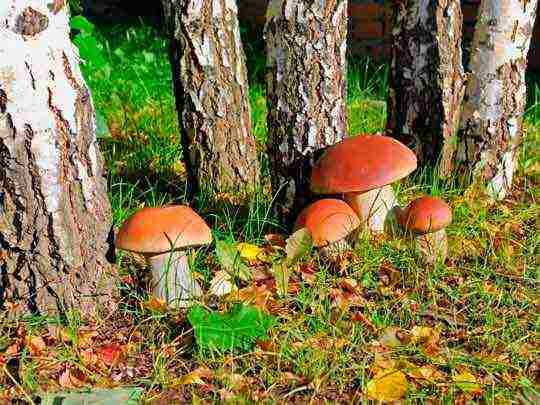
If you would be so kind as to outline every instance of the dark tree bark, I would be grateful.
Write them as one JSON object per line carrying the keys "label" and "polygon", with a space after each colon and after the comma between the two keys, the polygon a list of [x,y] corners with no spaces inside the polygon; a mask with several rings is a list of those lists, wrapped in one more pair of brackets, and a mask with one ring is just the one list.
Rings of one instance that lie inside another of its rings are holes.
{"label": "dark tree bark", "polygon": [[455,151],[455,135],[458,129],[460,108],[464,91],[464,76],[462,64],[461,38],[462,16],[460,0],[431,0],[427,1],[415,0],[396,0],[393,5],[394,17],[393,42],[387,132],[411,148],[417,156],[420,165],[439,160],[440,175],[445,176],[452,172],[452,164]]}
{"label": "dark tree bark", "polygon": [[526,91],[525,74],[527,63],[527,56],[536,16],[537,0],[483,0],[480,7],[471,52],[470,70],[459,133],[457,160],[463,172],[472,174],[473,182],[486,187],[487,192],[492,198],[501,199],[505,197],[511,187],[519,147],[522,137],[523,114],[526,102]]}
{"label": "dark tree bark", "polygon": [[252,134],[248,84],[245,57],[241,42],[237,16],[237,9],[235,0],[163,0],[165,18],[171,37],[171,58],[176,99],[189,182],[192,188],[190,194],[200,189],[209,189],[218,192],[250,193],[259,180],[259,167],[255,142]]}
{"label": "dark tree bark", "polygon": [[271,167],[273,192],[275,196],[277,215],[286,223],[292,223],[294,216],[310,201],[309,182],[311,170],[318,151],[341,140],[347,132],[346,108],[346,58],[347,0],[325,0],[321,1],[305,0],[269,0],[265,33],[267,44],[267,81],[268,113],[268,150]]}
{"label": "dark tree bark", "polygon": [[78,55],[69,38],[69,14],[62,2],[56,2],[49,8],[46,3],[24,0],[4,0],[0,5],[0,307],[15,307],[19,310],[53,314],[75,307],[85,315],[92,315],[98,307],[111,303],[112,282],[111,273],[113,269],[108,260],[112,245],[111,216],[101,158],[96,139],[94,110],[90,93],[80,72]]}

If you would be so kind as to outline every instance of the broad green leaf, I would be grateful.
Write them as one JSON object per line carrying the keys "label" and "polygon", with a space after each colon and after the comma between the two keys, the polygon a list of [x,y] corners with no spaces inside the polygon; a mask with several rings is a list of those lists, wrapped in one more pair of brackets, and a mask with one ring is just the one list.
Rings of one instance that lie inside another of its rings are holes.
{"label": "broad green leaf", "polygon": [[71,18],[70,23],[70,28],[78,30],[86,34],[90,34],[95,30],[95,26],[87,19],[83,16],[82,15],[78,15]]}
{"label": "broad green leaf", "polygon": [[47,405],[53,405],[57,404],[68,405],[126,405],[134,405],[138,404],[142,393],[142,389],[137,387],[133,387],[131,388],[105,389],[93,389],[88,391],[74,392],[65,392],[47,393],[42,399],[42,404]]}
{"label": "broad green leaf", "polygon": [[242,262],[240,254],[235,245],[231,243],[221,240],[216,240],[216,254],[217,258],[224,270],[233,276],[236,276],[245,281],[251,281],[252,275],[248,266]]}
{"label": "broad green leaf", "polygon": [[196,341],[199,347],[206,349],[214,349],[222,351],[231,351],[236,349],[247,350],[251,350],[255,342],[265,338],[268,330],[274,323],[274,318],[270,315],[265,313],[256,307],[242,304],[236,304],[226,313],[221,313],[214,311],[210,311],[202,306],[198,305],[191,307],[188,313],[188,319],[194,329]]}

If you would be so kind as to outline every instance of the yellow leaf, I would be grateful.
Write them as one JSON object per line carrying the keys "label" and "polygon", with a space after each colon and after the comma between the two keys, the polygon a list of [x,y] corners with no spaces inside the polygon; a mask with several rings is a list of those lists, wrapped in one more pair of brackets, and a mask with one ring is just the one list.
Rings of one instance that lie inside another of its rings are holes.
{"label": "yellow leaf", "polygon": [[483,390],[478,381],[476,376],[466,369],[463,369],[459,372],[454,374],[452,378],[455,383],[463,392],[473,394],[481,394]]}
{"label": "yellow leaf", "polygon": [[156,297],[152,296],[147,301],[143,303],[143,307],[150,310],[158,312],[165,312],[167,307],[167,305],[164,299],[160,299]]}
{"label": "yellow leaf", "polygon": [[240,243],[237,245],[237,249],[240,254],[240,257],[250,263],[254,263],[258,261],[265,261],[266,257],[263,249],[255,245],[247,243]]}
{"label": "yellow leaf", "polygon": [[376,374],[374,378],[367,383],[366,390],[368,396],[375,400],[382,401],[395,401],[404,397],[408,389],[408,385],[406,375],[401,371],[393,369],[388,369],[386,370],[382,370]]}
{"label": "yellow leaf", "polygon": [[200,367],[181,377],[177,381],[178,385],[201,384],[205,384],[202,378],[209,379],[213,377],[213,372],[209,369],[202,367]]}

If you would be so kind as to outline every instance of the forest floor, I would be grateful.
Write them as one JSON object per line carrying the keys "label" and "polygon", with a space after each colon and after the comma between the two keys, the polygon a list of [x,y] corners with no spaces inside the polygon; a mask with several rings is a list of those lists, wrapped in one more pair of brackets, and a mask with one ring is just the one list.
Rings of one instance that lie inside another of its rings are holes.
{"label": "forest floor", "polygon": [[[432,170],[420,171],[394,187],[403,205],[420,194],[440,195],[453,206],[454,221],[448,228],[449,258],[434,266],[424,265],[406,239],[361,235],[353,250],[332,261],[311,252],[290,268],[288,287],[273,278],[272,263],[279,254],[280,224],[276,224],[269,210],[270,196],[261,191],[246,210],[239,210],[225,200],[218,203],[201,194],[192,206],[212,225],[215,239],[236,248],[256,281],[238,281],[238,292],[206,305],[222,312],[228,310],[236,300],[259,307],[270,319],[268,331],[232,350],[207,349],[195,335],[185,310],[173,311],[140,292],[136,282],[146,270],[139,257],[118,253],[119,282],[123,297],[117,311],[90,322],[72,313],[64,323],[38,316],[0,322],[0,401],[15,397],[31,402],[60,397],[45,393],[93,388],[141,387],[142,399],[154,402],[213,402],[360,402],[370,399],[433,402],[539,403],[540,363],[538,354],[540,325],[538,313],[540,186],[540,90],[531,83],[524,141],[512,194],[503,202],[490,202],[463,191],[453,182],[442,182]],[[100,143],[107,162],[110,197],[116,226],[140,207],[184,202],[185,180],[166,44],[152,27],[141,25],[108,27],[97,37],[105,46],[106,65],[94,70],[90,62],[84,70],[98,111],[110,130],[101,132]],[[348,78],[349,131],[351,135],[384,129],[387,68],[364,60],[351,62]],[[266,139],[264,67],[260,44],[247,42],[254,130],[261,153]],[[215,244],[193,253],[192,265],[207,291],[215,272],[222,270]],[[255,329],[261,325],[255,321],[247,327]]]}

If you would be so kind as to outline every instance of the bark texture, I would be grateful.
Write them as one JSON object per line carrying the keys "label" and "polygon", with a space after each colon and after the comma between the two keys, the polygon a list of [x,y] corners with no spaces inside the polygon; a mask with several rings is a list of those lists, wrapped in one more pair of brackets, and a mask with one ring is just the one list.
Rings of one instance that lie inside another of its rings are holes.
{"label": "bark texture", "polygon": [[458,129],[460,108],[464,92],[464,76],[462,62],[461,40],[462,14],[459,0],[396,0],[393,5],[394,15],[393,41],[387,130],[393,136],[411,148],[417,156],[420,165],[439,160],[440,173],[444,176],[450,174],[455,150],[455,135]]}
{"label": "bark texture", "polygon": [[236,0],[163,0],[165,19],[172,37],[170,53],[173,70],[173,77],[182,138],[191,192],[206,187],[218,192],[250,192],[259,180],[259,167],[256,146],[251,129],[251,117],[245,57],[241,42],[237,16]]}
{"label": "bark texture", "polygon": [[87,315],[92,314],[100,302],[109,304],[112,290],[110,256],[112,250],[111,215],[102,168],[102,161],[96,141],[94,111],[90,93],[81,75],[78,54],[69,37],[69,11],[59,3],[49,9],[43,0],[3,0],[0,4],[0,307],[17,305],[20,310],[54,314],[75,306]]}
{"label": "bark texture", "polygon": [[339,141],[346,135],[347,128],[346,111],[346,58],[347,0],[299,0],[269,0],[265,33],[267,48],[268,150],[272,174],[273,193],[276,197],[275,204],[278,216],[286,223],[292,223],[293,217],[310,201],[309,182],[311,170],[318,151]]}
{"label": "bark texture", "polygon": [[501,199],[505,197],[510,189],[515,168],[518,148],[521,142],[523,114],[526,102],[526,89],[525,76],[527,57],[536,15],[537,0],[483,0],[480,7],[471,53],[470,69],[459,133],[459,139],[457,159],[464,172],[472,174],[475,183],[485,186],[488,193],[492,198]]}

